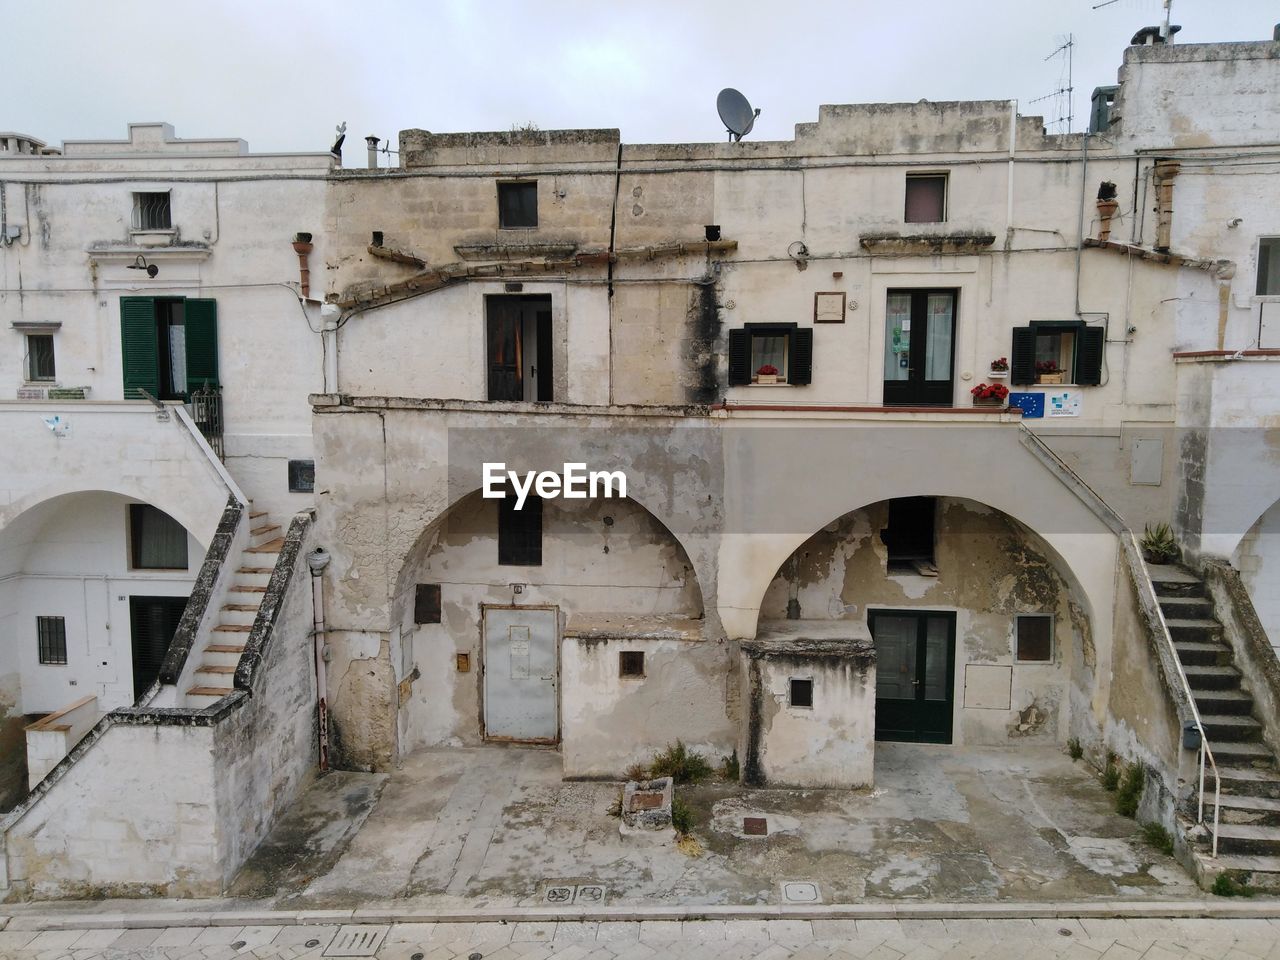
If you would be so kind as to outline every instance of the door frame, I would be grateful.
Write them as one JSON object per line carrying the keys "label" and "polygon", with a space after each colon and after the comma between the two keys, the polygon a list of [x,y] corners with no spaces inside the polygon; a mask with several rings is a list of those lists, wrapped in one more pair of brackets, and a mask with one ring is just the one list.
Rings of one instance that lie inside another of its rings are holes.
{"label": "door frame", "polygon": [[[478,664],[479,700],[479,720],[481,739],[486,742],[545,745],[556,746],[560,743],[562,730],[562,698],[561,627],[558,604],[520,604],[480,603],[479,630],[480,635]],[[554,738],[519,738],[488,734],[487,725],[487,666],[486,615],[488,610],[539,610],[552,612],[554,621],[553,649],[555,661],[555,688],[556,732]]]}
{"label": "door frame", "polygon": [[[923,624],[927,617],[945,617],[948,623],[948,643],[945,687],[947,692],[945,740],[927,739],[919,735],[919,726],[914,740],[889,742],[915,742],[953,744],[955,737],[955,715],[958,701],[956,682],[957,611],[927,608],[882,608],[876,607],[867,609],[867,626],[874,646],[875,638],[873,623],[877,616],[901,616],[917,618],[918,624],[917,644],[923,644],[926,636]],[[920,656],[917,650],[917,671],[922,675],[925,668],[925,658]],[[918,688],[917,704],[922,703],[924,688],[922,683]],[[878,739],[873,723],[873,738]],[[880,665],[877,658],[877,672]]]}
{"label": "door frame", "polygon": [[[882,404],[887,407],[950,407],[955,405],[956,373],[956,348],[959,324],[959,306],[961,291],[960,287],[936,287],[886,286],[884,293],[884,317],[882,335],[887,337],[888,297],[897,294],[909,294],[912,298],[912,326],[909,343],[909,356],[919,356],[919,363],[923,364],[926,353],[924,342],[927,335],[928,296],[932,294],[950,294],[952,298],[952,315],[949,364],[950,372],[948,395],[944,398],[933,399],[917,396],[911,400],[891,401],[889,395],[891,386],[900,387],[899,392],[914,390],[924,393],[926,385],[922,372],[920,381],[913,386],[913,380],[891,381],[884,378],[882,351],[880,375],[882,387]],[[915,316],[917,300],[923,304],[921,322],[917,325]],[[918,355],[914,345],[918,334],[920,345]]]}

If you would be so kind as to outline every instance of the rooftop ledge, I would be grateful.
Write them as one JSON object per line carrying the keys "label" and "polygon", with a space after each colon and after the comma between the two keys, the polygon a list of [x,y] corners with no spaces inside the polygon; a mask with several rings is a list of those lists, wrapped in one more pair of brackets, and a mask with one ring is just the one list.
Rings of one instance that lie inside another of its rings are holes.
{"label": "rooftop ledge", "polygon": [[1280,359],[1280,349],[1250,349],[1241,351],[1223,350],[1211,350],[1174,352],[1173,357],[1175,362],[1232,362],[1244,360],[1251,361]]}
{"label": "rooftop ledge", "polygon": [[740,641],[741,648],[749,657],[763,659],[784,658],[856,660],[869,665],[875,661],[875,647],[866,624],[856,620],[765,620],[760,622],[756,638]]}
{"label": "rooftop ledge", "polygon": [[569,619],[564,631],[564,637],[582,640],[637,639],[696,641],[702,640],[703,620],[671,615],[615,614],[574,614]]}

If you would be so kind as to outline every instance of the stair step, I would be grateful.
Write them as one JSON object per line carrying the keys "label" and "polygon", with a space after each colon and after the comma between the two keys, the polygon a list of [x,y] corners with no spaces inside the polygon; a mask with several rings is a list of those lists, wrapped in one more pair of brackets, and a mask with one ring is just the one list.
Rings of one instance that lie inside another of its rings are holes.
{"label": "stair step", "polygon": [[1187,665],[1184,670],[1190,685],[1193,689],[1211,689],[1218,690],[1239,688],[1241,677],[1240,672],[1233,666],[1215,666]]}
{"label": "stair step", "polygon": [[1252,767],[1256,769],[1274,766],[1275,758],[1267,744],[1255,741],[1223,741],[1215,742],[1211,740],[1210,745],[1215,760],[1220,765]]}
{"label": "stair step", "polygon": [[1256,740],[1260,738],[1261,724],[1251,716],[1214,714],[1216,715],[1201,715],[1201,723],[1212,747],[1216,747],[1220,741]]}
{"label": "stair step", "polygon": [[206,686],[194,686],[188,689],[187,694],[191,696],[220,698],[231,693],[233,689],[229,688]]}
{"label": "stair step", "polygon": [[277,554],[282,550],[284,543],[283,537],[278,537],[268,542],[260,545],[247,548],[245,552],[259,554]]}
{"label": "stair step", "polygon": [[233,585],[228,593],[262,594],[266,592],[267,586],[237,585]]}
{"label": "stair step", "polygon": [[269,575],[273,572],[271,567],[247,567],[243,566],[237,569],[237,573],[251,575],[257,574],[262,575]]}
{"label": "stair step", "polygon": [[[1220,823],[1274,826],[1280,826],[1280,798],[1224,794],[1220,797],[1219,806]],[[1207,811],[1212,811],[1214,800],[1212,791],[1207,789],[1204,793],[1204,802]],[[1206,819],[1210,818],[1207,812]]]}
{"label": "stair step", "polygon": [[1210,619],[1166,619],[1166,624],[1173,639],[1177,642],[1213,642],[1222,636],[1223,627],[1218,621]]}
{"label": "stair step", "polygon": [[1175,639],[1175,648],[1178,653],[1180,661],[1185,665],[1203,665],[1207,666],[1222,665],[1230,665],[1233,661],[1232,651],[1225,644],[1213,642],[1179,640]]}
{"label": "stair step", "polygon": [[227,644],[210,644],[205,647],[205,651],[210,653],[233,654],[242,654],[245,648],[243,645]]}
{"label": "stair step", "polygon": [[1167,619],[1212,619],[1213,609],[1212,601],[1203,597],[1172,597],[1159,597],[1159,604],[1164,614]]}
{"label": "stair step", "polygon": [[1254,874],[1280,874],[1280,856],[1263,856],[1232,854],[1225,854],[1213,859],[1205,859],[1201,862],[1209,866],[1214,872],[1233,871]]}
{"label": "stair step", "polygon": [[264,511],[249,512],[249,519],[254,520],[259,519],[268,516],[268,512]]}
{"label": "stair step", "polygon": [[1280,827],[1250,824],[1220,824],[1217,832],[1219,852],[1229,854],[1280,855]]}
{"label": "stair step", "polygon": [[[1218,772],[1221,778],[1223,789],[1237,796],[1259,796],[1280,799],[1280,773],[1273,769],[1260,769],[1251,767],[1219,765]],[[1213,780],[1211,772],[1206,772],[1206,787],[1210,786]]]}
{"label": "stair step", "polygon": [[226,611],[232,611],[256,613],[260,606],[256,604],[234,603],[230,603],[222,605],[222,609]]}
{"label": "stair step", "polygon": [[214,627],[214,632],[222,632],[247,633],[251,631],[253,625],[247,624],[220,624]]}
{"label": "stair step", "polygon": [[234,665],[212,664],[204,661],[200,666],[195,673],[224,674],[234,674],[236,669]]}
{"label": "stair step", "polygon": [[1196,705],[1202,714],[1250,715],[1254,701],[1251,695],[1241,690],[1192,690]]}
{"label": "stair step", "polygon": [[1176,596],[1203,596],[1204,586],[1200,579],[1182,568],[1172,565],[1147,564],[1147,568],[1157,595],[1161,597]]}

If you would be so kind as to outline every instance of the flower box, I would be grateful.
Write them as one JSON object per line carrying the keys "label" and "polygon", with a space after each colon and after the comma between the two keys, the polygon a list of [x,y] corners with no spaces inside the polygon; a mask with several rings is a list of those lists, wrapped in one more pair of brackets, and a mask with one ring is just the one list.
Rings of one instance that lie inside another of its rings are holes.
{"label": "flower box", "polygon": [[993,369],[989,371],[988,377],[992,379],[1003,379],[1008,377],[1008,370],[999,370]]}
{"label": "flower box", "polygon": [[1037,383],[1051,385],[1055,385],[1064,383],[1065,374],[1062,371],[1049,373],[1041,373],[1037,375]]}
{"label": "flower box", "polygon": [[756,378],[756,383],[761,384],[776,384],[779,380],[779,374],[758,374]]}
{"label": "flower box", "polygon": [[1003,407],[1005,403],[1005,399],[996,397],[984,398],[974,397],[972,402],[974,407]]}

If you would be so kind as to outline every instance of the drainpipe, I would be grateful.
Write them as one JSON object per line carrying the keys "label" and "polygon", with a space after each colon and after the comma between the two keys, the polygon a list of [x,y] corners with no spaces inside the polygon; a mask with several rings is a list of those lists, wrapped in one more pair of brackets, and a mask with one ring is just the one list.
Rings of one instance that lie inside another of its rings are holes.
{"label": "drainpipe", "polygon": [[308,554],[307,560],[312,579],[314,657],[317,687],[317,699],[319,768],[322,773],[329,769],[329,739],[327,715],[327,675],[326,662],[328,654],[325,638],[326,632],[324,613],[323,572],[330,562],[330,555],[321,547]]}
{"label": "drainpipe", "polygon": [[292,243],[292,247],[298,257],[300,273],[300,286],[302,297],[310,300],[310,275],[308,258],[313,249],[312,237],[310,233],[301,232],[296,234]]}
{"label": "drainpipe", "polygon": [[324,393],[338,393],[338,349],[337,334],[342,310],[335,304],[326,302],[321,308],[321,333],[324,358]]}

